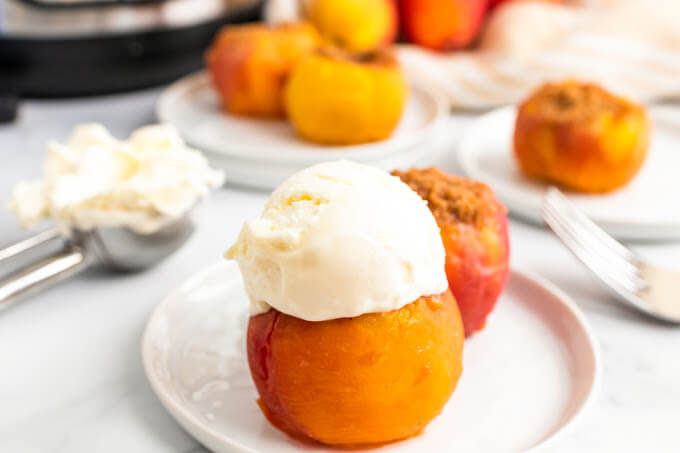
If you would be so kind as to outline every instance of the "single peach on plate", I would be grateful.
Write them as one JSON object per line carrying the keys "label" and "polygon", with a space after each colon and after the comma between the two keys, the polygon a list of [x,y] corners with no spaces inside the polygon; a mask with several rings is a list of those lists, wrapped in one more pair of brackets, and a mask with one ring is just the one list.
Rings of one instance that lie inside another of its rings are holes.
{"label": "single peach on plate", "polygon": [[650,138],[650,125],[644,107],[607,91],[597,84],[572,81],[544,84],[519,106],[514,132],[514,154],[522,172],[530,178],[548,182],[576,191],[592,193],[609,192],[622,186],[632,179],[642,165],[646,156]]}
{"label": "single peach on plate", "polygon": [[408,89],[406,80],[392,51],[384,49],[358,54],[350,54],[337,49],[322,49],[305,58],[292,71],[285,90],[285,106],[290,120],[301,137],[314,142],[339,145],[355,144],[386,139],[397,126],[406,100]]}
{"label": "single peach on plate", "polygon": [[411,42],[430,49],[443,51],[463,48],[471,44],[480,32],[488,5],[488,0],[399,0],[402,26],[406,38]]}
{"label": "single peach on plate", "polygon": [[509,240],[507,222],[507,210],[495,197],[490,188],[484,184],[444,173],[436,168],[392,172],[398,176],[426,201],[438,224],[446,253],[446,271],[450,288],[458,304],[467,336],[483,328],[506,282],[509,270]]}
{"label": "single peach on plate", "polygon": [[310,0],[305,3],[304,13],[306,18],[314,24],[323,36],[330,44],[355,52],[368,51],[393,42],[398,30],[398,17],[394,0]]}
{"label": "single peach on plate", "polygon": [[234,114],[267,117],[284,117],[283,92],[284,84],[292,68],[298,60],[316,48],[320,43],[320,38],[314,27],[307,23],[296,23],[273,26],[262,24],[249,24],[223,27],[206,53],[206,65],[213,84],[219,95],[224,110]]}
{"label": "single peach on plate", "polygon": [[443,408],[457,384],[461,372],[464,331],[458,307],[448,287],[445,269],[446,254],[435,218],[419,196],[398,179],[376,168],[348,161],[324,162],[297,172],[273,191],[260,218],[245,222],[238,239],[225,256],[238,262],[250,303],[250,317],[247,335],[247,355],[262,411],[272,424],[293,436],[332,445],[352,447],[389,442],[418,434]]}
{"label": "single peach on plate", "polygon": [[309,438],[326,444],[352,446],[388,442],[416,435],[433,418],[439,414],[455,388],[462,370],[463,329],[458,308],[449,290],[439,295],[422,297],[396,310],[317,322],[307,321],[273,310],[251,317],[247,333],[247,353],[252,376],[260,396],[259,404],[267,419],[275,426],[294,437]]}

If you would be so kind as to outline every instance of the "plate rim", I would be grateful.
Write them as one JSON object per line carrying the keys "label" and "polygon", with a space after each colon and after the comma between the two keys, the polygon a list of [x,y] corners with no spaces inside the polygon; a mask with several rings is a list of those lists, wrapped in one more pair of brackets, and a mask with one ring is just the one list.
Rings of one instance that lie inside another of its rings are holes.
{"label": "plate rim", "polygon": [[207,433],[213,441],[220,441],[238,453],[260,453],[223,435],[218,431],[206,426],[199,418],[188,410],[177,400],[169,396],[168,392],[162,391],[162,386],[152,368],[151,359],[148,355],[151,343],[152,329],[159,318],[161,312],[175,299],[217,268],[229,263],[225,261],[218,261],[199,270],[191,275],[165,295],[152,311],[147,320],[142,337],[141,346],[141,355],[144,374],[154,393],[165,409],[180,426],[191,434],[196,441],[210,448],[210,445],[205,445],[203,438],[196,432]]}
{"label": "plate rim", "polygon": [[[209,73],[205,70],[200,70],[182,77],[164,88],[154,106],[154,112],[156,117],[160,122],[174,125],[189,144],[210,152],[234,159],[248,160],[254,163],[265,162],[275,164],[311,164],[327,160],[350,159],[365,162],[386,158],[398,153],[423,144],[437,133],[444,125],[448,111],[444,96],[438,87],[428,83],[408,70],[404,70],[410,90],[416,90],[425,95],[434,107],[434,113],[432,119],[426,125],[398,143],[393,143],[388,150],[380,150],[391,137],[378,141],[352,145],[317,145],[324,150],[303,150],[304,155],[283,157],[270,156],[270,152],[261,147],[253,148],[249,151],[230,151],[226,148],[214,149],[191,141],[183,129],[170,119],[169,106],[172,101],[181,96],[183,92],[198,84],[209,84]],[[257,153],[251,157],[249,155],[252,150]]]}
{"label": "plate rim", "polygon": [[583,331],[584,338],[589,347],[593,362],[592,383],[580,406],[569,420],[556,431],[529,448],[526,452],[535,452],[543,449],[561,438],[577,425],[594,404],[600,392],[603,371],[601,347],[594,330],[583,311],[569,294],[556,284],[534,272],[521,268],[511,267],[510,274],[521,278],[546,290],[574,317]]}
{"label": "plate rim", "polygon": [[[164,309],[182,293],[187,292],[190,288],[220,267],[231,266],[236,272],[237,264],[224,261],[218,261],[197,271],[167,293],[153,309],[147,320],[141,340],[141,358],[145,376],[156,396],[166,410],[181,427],[190,433],[195,440],[209,448],[216,446],[220,448],[227,447],[239,453],[261,453],[256,450],[241,444],[224,435],[219,431],[209,426],[164,390],[152,367],[150,355],[152,330]],[[565,309],[574,317],[581,329],[593,361],[591,384],[580,405],[569,419],[554,432],[550,433],[528,449],[526,452],[538,452],[561,438],[578,424],[594,403],[600,391],[602,376],[602,366],[600,344],[585,314],[569,295],[555,284],[534,272],[512,266],[510,270],[508,281],[514,276],[546,291]],[[205,441],[206,436],[211,443]],[[213,444],[218,442],[222,445]]]}
{"label": "plate rim", "polygon": [[[484,135],[481,131],[488,130],[487,123],[498,121],[497,117],[511,116],[513,119],[516,115],[517,105],[510,105],[491,110],[476,118],[463,133],[456,149],[456,160],[464,174],[468,177],[482,181],[491,186],[497,196],[508,208],[513,216],[536,225],[544,225],[539,205],[535,206],[533,202],[518,199],[495,190],[494,183],[484,178],[484,174],[478,170],[478,166],[474,156],[478,154],[472,151],[476,148],[469,143],[478,141],[478,137]],[[653,222],[633,223],[602,219],[589,212],[590,217],[601,227],[610,234],[619,239],[638,241],[660,241],[680,239],[680,223],[676,222],[658,223]],[[649,113],[653,118],[653,108]],[[654,131],[659,129],[659,124]],[[569,197],[568,193],[564,194]]]}

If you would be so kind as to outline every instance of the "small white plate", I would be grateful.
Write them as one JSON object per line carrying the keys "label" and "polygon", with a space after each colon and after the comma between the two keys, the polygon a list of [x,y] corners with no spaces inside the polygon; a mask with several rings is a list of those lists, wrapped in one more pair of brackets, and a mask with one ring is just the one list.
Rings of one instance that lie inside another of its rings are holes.
{"label": "small white plate", "polygon": [[[658,121],[654,130],[652,141],[646,160],[639,172],[627,185],[611,193],[594,195],[569,192],[566,196],[609,233],[620,238],[638,240],[680,239],[680,206],[677,202],[677,195],[680,191],[680,140],[667,121]],[[462,169],[469,177],[486,182],[493,188],[500,199],[515,215],[541,224],[541,203],[546,184],[530,180],[522,175],[514,159],[512,141],[516,112],[514,106],[493,111],[479,118],[469,129],[460,142],[458,156]]]}
{"label": "small white plate", "polygon": [[294,163],[304,167],[328,160],[349,159],[361,162],[369,162],[385,158],[395,153],[409,149],[430,139],[446,118],[445,98],[432,86],[421,82],[411,81],[410,94],[399,124],[391,137],[382,141],[358,145],[338,146],[319,145],[299,138],[288,121],[281,119],[261,119],[230,115],[221,110],[218,98],[205,71],[185,77],[164,90],[156,106],[156,114],[160,121],[175,125],[188,143],[204,151],[234,158],[256,162],[290,164]]}
{"label": "small white plate", "polygon": [[[485,329],[465,343],[464,371],[455,393],[443,412],[418,437],[369,450],[402,453],[416,453],[442,451],[473,452],[485,451],[518,452],[545,445],[577,420],[594,398],[600,375],[599,357],[593,335],[581,312],[565,294],[550,283],[513,270],[506,288]],[[262,415],[256,403],[257,395],[247,367],[244,336],[248,318],[246,297],[238,269],[234,263],[223,262],[199,272],[168,296],[153,312],[144,334],[142,352],[146,375],[163,405],[190,434],[213,451],[248,453],[338,452],[334,449],[299,442],[274,429]]]}

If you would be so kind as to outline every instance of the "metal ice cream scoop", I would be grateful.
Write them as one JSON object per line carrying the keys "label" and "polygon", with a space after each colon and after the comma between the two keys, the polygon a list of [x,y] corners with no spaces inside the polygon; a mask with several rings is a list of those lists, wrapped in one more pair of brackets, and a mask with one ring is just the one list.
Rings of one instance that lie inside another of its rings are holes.
{"label": "metal ice cream scoop", "polygon": [[[43,289],[50,285],[75,274],[96,263],[102,264],[112,269],[126,271],[138,271],[152,266],[170,255],[184,244],[194,231],[194,224],[189,213],[151,234],[139,234],[125,227],[101,228],[86,232],[76,231],[71,239],[67,239],[62,249],[23,268],[0,280],[0,310],[8,307],[25,296]],[[60,233],[55,229],[51,229],[1,250],[0,251],[0,262],[61,237]]]}

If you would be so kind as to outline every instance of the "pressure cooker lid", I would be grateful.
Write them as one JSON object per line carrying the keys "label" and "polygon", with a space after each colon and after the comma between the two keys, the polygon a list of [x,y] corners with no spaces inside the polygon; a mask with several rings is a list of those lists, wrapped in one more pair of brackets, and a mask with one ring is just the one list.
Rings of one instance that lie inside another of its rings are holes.
{"label": "pressure cooker lid", "polygon": [[[11,119],[17,97],[67,97],[121,92],[164,84],[201,68],[203,64],[203,55],[218,29],[227,23],[247,22],[259,19],[263,0],[0,0],[0,121]],[[6,14],[10,5],[15,9],[13,14]],[[191,15],[182,13],[195,10],[201,13]],[[46,26],[40,26],[38,19],[45,21]]]}
{"label": "pressure cooker lid", "polygon": [[221,17],[234,15],[251,8],[259,2],[255,0],[1,0],[0,5],[0,37],[37,38],[75,38],[111,34],[173,29],[186,27],[211,21]]}

